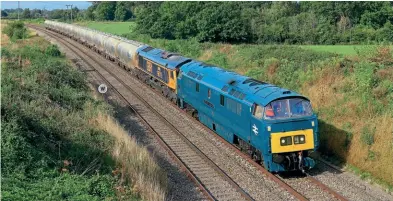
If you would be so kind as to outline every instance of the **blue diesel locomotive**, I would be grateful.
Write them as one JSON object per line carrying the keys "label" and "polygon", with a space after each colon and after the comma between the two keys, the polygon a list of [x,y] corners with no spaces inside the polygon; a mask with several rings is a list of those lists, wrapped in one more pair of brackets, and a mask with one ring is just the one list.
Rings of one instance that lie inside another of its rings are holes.
{"label": "blue diesel locomotive", "polygon": [[315,151],[319,145],[318,121],[316,116],[313,112],[309,100],[296,92],[263,82],[198,61],[122,38],[82,27],[59,22],[45,21],[46,28],[56,31],[72,38],[93,49],[115,62],[120,66],[130,71],[140,79],[163,94],[167,98],[175,103],[216,133],[249,154],[254,160],[260,162],[269,172],[277,172],[297,170],[306,170],[314,166],[314,162],[309,156],[310,152]]}
{"label": "blue diesel locomotive", "polygon": [[316,150],[319,145],[318,124],[317,117],[313,112],[309,101],[306,97],[291,91],[207,64],[195,61],[182,65],[177,81],[177,94],[179,106],[192,111],[193,115],[205,125],[229,142],[237,146],[248,153],[253,159],[260,162],[267,169],[272,172],[276,172],[296,170],[306,170],[314,166],[314,161],[308,156],[310,151]]}

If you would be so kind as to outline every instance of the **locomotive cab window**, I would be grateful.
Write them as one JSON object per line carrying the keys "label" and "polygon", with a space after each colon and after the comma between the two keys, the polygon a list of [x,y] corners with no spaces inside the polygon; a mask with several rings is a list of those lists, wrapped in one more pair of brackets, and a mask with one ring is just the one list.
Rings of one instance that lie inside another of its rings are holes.
{"label": "locomotive cab window", "polygon": [[224,99],[225,100],[224,96],[222,95],[220,95],[220,103],[223,107],[225,103]]}
{"label": "locomotive cab window", "polygon": [[139,56],[139,62],[138,60],[139,67],[141,67],[142,69],[143,65],[143,57],[141,56]]}
{"label": "locomotive cab window", "polygon": [[310,102],[308,100],[300,98],[289,98],[285,99],[281,99],[273,101],[266,106],[265,113],[265,119],[281,119],[294,118],[307,116],[311,116],[313,113]]}
{"label": "locomotive cab window", "polygon": [[256,104],[254,104],[253,116],[259,119],[262,119],[263,113],[263,109],[260,105]]}
{"label": "locomotive cab window", "polygon": [[170,73],[169,72],[171,79],[174,79],[174,75],[175,71],[169,71]]}

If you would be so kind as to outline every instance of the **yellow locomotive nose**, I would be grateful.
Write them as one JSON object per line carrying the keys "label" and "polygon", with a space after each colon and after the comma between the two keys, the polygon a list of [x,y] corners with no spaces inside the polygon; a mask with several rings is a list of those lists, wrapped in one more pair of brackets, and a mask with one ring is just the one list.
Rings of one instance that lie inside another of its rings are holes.
{"label": "yellow locomotive nose", "polygon": [[313,129],[308,129],[304,130],[299,130],[295,131],[281,132],[271,133],[271,152],[274,153],[282,153],[291,152],[314,149],[314,140]]}

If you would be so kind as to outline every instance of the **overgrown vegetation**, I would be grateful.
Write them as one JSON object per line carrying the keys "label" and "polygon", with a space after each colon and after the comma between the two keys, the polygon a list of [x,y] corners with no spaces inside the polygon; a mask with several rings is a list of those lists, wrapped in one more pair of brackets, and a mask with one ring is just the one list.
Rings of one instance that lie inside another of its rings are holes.
{"label": "overgrown vegetation", "polygon": [[12,41],[17,41],[15,40],[27,38],[27,30],[25,27],[23,22],[19,21],[13,21],[15,22],[11,22],[3,29],[3,33],[7,35]]}
{"label": "overgrown vegetation", "polygon": [[165,200],[166,176],[150,156],[146,149],[137,145],[119,125],[109,116],[112,112],[106,103],[93,97],[85,80],[85,75],[70,66],[54,45],[50,45],[46,42],[37,43],[37,36],[1,48],[2,71],[1,122],[1,145],[2,199],[7,200],[152,200]]}

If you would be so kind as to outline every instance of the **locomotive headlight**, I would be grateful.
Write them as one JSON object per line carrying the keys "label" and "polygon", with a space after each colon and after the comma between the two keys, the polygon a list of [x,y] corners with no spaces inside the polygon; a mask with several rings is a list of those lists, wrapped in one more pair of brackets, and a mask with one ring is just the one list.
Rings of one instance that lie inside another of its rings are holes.
{"label": "locomotive headlight", "polygon": [[271,131],[271,126],[267,126],[267,131]]}
{"label": "locomotive headlight", "polygon": [[305,135],[297,135],[295,136],[294,137],[294,144],[305,144]]}
{"label": "locomotive headlight", "polygon": [[313,127],[315,126],[315,122],[313,120],[311,123]]}
{"label": "locomotive headlight", "polygon": [[286,136],[288,137],[281,137],[280,140],[280,145],[283,146],[291,145],[292,143],[292,137],[290,136]]}

